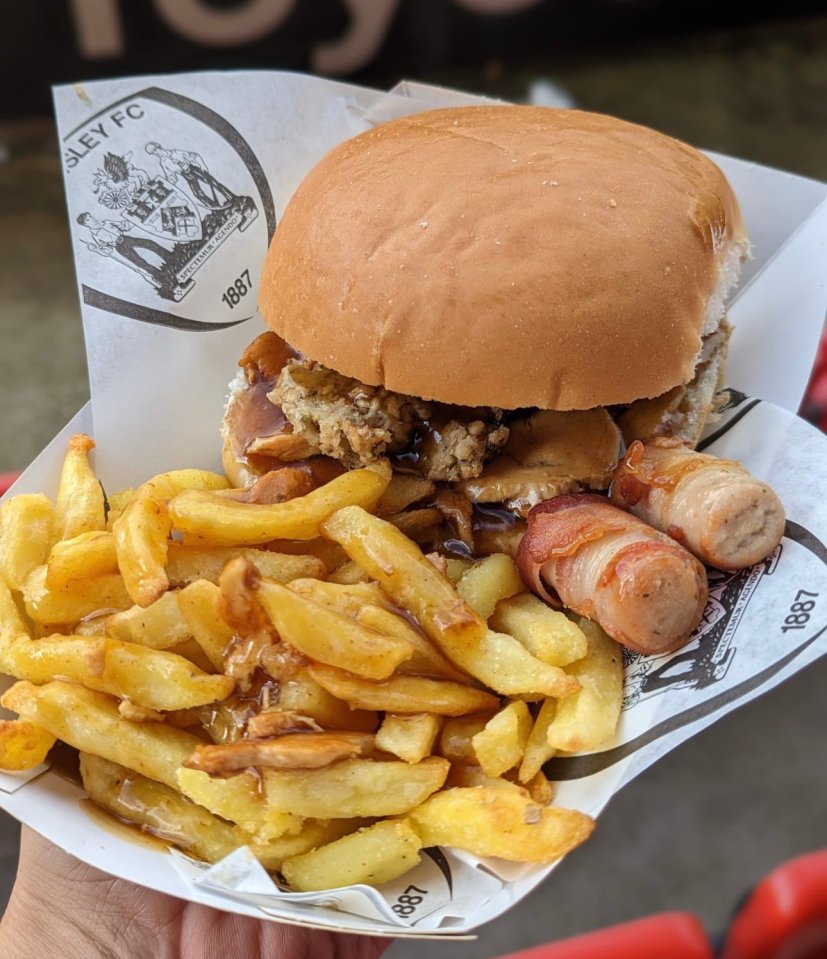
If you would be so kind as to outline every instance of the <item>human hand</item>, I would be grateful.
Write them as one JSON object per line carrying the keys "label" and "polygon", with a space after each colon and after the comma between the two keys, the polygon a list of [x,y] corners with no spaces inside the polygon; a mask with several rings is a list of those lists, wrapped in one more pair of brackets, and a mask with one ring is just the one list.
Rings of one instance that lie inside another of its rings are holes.
{"label": "human hand", "polygon": [[226,959],[230,956],[239,959],[377,959],[390,943],[386,940],[311,930],[225,913],[159,893],[110,876],[71,857],[24,826],[19,866],[11,900],[0,925],[0,955],[5,959],[39,959],[56,956],[66,959]]}

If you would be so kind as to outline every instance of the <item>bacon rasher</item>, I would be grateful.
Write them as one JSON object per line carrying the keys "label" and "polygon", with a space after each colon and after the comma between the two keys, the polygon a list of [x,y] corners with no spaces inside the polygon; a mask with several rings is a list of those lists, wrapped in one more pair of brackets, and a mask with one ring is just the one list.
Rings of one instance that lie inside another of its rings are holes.
{"label": "bacon rasher", "polygon": [[563,495],[538,505],[529,513],[527,529],[518,549],[517,562],[524,580],[537,595],[554,605],[561,605],[598,622],[611,637],[631,649],[650,654],[669,652],[683,645],[699,622],[707,599],[706,573],[700,562],[679,544],[631,514],[611,504],[606,498],[593,494]]}
{"label": "bacon rasher", "polygon": [[772,552],[781,540],[785,525],[784,509],[777,495],[769,486],[753,477],[740,463],[695,452],[674,439],[657,439],[649,443],[633,442],[616,470],[611,491],[612,501],[681,543],[706,564],[720,569],[735,570],[756,564]]}

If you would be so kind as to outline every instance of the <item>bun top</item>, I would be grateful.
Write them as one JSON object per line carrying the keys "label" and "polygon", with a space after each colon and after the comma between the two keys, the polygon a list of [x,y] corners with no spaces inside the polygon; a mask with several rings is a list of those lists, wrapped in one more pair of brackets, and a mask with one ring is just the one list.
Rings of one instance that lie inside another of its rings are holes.
{"label": "bun top", "polygon": [[714,328],[723,311],[723,297],[748,246],[736,198],[719,168],[692,147],[646,128],[598,114],[523,106],[487,106],[429,111],[383,124],[335,147],[311,170],[288,204],[270,247],[261,281],[260,305],[267,325],[310,358],[364,383],[447,403],[511,408],[584,409],[658,395],[692,378],[703,334]]}

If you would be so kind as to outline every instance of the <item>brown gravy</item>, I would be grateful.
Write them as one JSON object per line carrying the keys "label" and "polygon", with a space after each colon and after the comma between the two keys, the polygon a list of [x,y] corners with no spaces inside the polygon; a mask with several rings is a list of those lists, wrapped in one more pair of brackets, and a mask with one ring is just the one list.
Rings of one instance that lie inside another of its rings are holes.
{"label": "brown gravy", "polygon": [[120,817],[111,811],[99,805],[89,797],[79,800],[81,807],[89,818],[100,828],[111,835],[147,849],[158,852],[165,852],[174,845],[148,831],[140,825]]}

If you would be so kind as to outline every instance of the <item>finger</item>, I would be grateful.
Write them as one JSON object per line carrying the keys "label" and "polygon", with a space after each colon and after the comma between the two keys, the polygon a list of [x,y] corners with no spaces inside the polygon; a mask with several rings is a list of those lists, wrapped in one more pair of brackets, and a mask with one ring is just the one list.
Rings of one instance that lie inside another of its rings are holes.
{"label": "finger", "polygon": [[391,944],[393,940],[372,937],[306,929],[273,921],[260,921],[250,918],[229,915],[206,907],[192,905],[184,911],[181,932],[181,959],[225,959],[229,955],[243,956],[247,959],[377,959]]}

